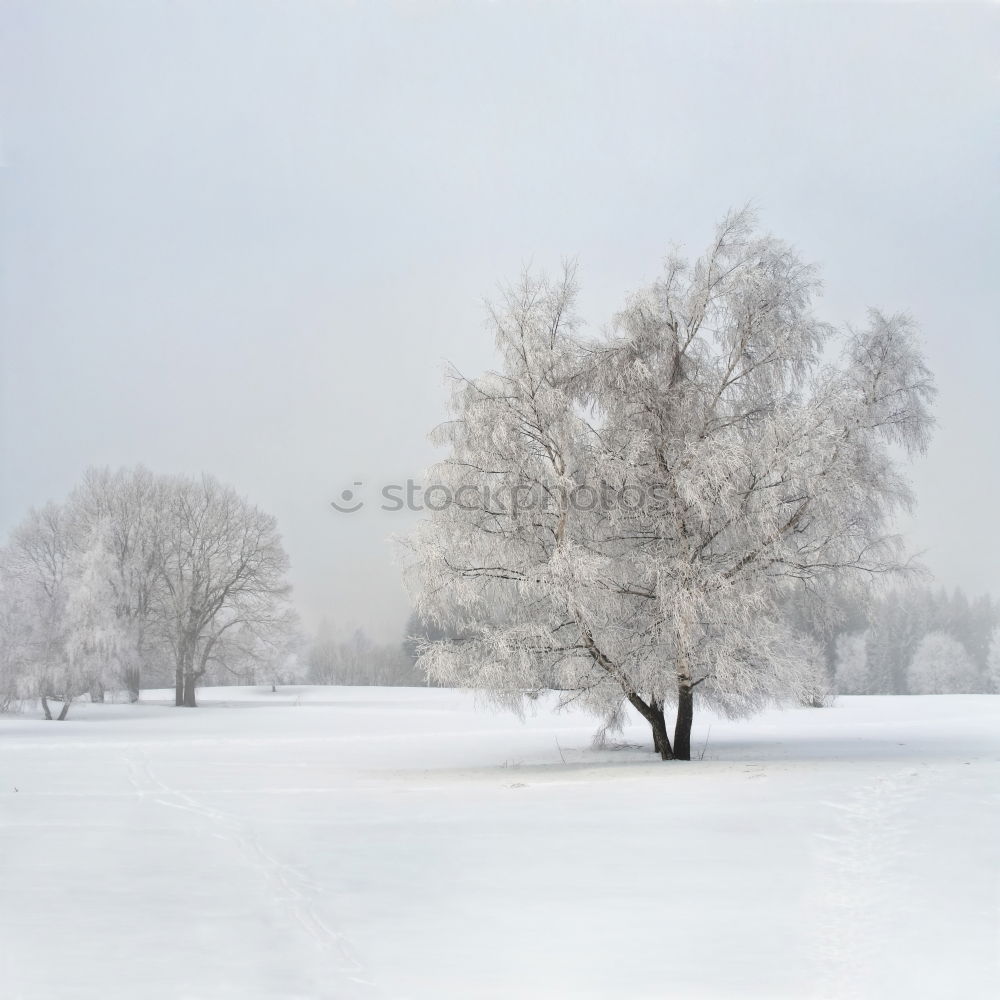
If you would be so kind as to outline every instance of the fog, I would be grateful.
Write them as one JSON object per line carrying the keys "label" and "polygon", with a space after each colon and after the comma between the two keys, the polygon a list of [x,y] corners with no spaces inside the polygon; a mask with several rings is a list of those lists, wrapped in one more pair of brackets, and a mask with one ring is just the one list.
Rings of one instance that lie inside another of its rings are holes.
{"label": "fog", "polygon": [[[414,478],[436,457],[426,435],[446,414],[445,362],[474,374],[493,363],[482,299],[527,263],[553,270],[566,254],[579,258],[583,316],[599,330],[630,290],[653,278],[671,242],[698,252],[727,208],[753,202],[766,225],[824,267],[826,318],[860,324],[869,305],[912,312],[923,329],[939,388],[938,431],[928,455],[911,469],[920,505],[906,529],[940,583],[1000,594],[1000,546],[992,519],[1000,489],[997,392],[1000,249],[1000,11],[995,7],[728,6],[449,4],[354,5],[313,2],[33,3],[0,2],[0,529],[5,534],[32,505],[66,495],[88,465],[144,464],[164,473],[210,471],[277,516],[292,563],[298,604],[307,624],[362,625],[377,636],[399,634],[408,608],[388,537],[408,529],[415,515],[378,510],[381,487]],[[350,515],[329,506],[348,487],[367,505]]]}

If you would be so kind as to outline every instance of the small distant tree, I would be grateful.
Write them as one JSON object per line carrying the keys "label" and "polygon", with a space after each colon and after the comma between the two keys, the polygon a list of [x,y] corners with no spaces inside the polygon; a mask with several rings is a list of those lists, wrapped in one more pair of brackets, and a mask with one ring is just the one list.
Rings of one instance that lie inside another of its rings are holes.
{"label": "small distant tree", "polygon": [[940,631],[927,634],[918,645],[908,672],[908,682],[910,693],[919,695],[965,693],[976,692],[979,684],[979,673],[972,659],[962,643],[948,634]]}

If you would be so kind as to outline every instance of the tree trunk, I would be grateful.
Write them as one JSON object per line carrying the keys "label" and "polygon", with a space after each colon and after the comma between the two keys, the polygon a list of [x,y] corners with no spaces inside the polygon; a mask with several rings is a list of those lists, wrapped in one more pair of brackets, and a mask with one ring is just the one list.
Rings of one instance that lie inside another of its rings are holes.
{"label": "tree trunk", "polygon": [[49,721],[53,720],[47,697],[44,693],[41,696],[41,704],[44,714],[44,718]]}
{"label": "tree trunk", "polygon": [[126,669],[124,676],[130,703],[136,703],[140,700],[141,684],[141,668],[138,666],[132,666]]}
{"label": "tree trunk", "polygon": [[653,736],[654,749],[664,761],[671,759],[676,755],[672,752],[666,727],[662,704],[652,698],[649,705],[636,694],[628,694],[628,700],[645,719],[650,724]]}
{"label": "tree trunk", "polygon": [[666,722],[662,703],[652,698],[650,704],[650,710],[654,717],[650,722],[652,731],[654,751],[660,755],[662,760],[671,759],[672,751],[667,734]]}
{"label": "tree trunk", "polygon": [[184,705],[184,676],[183,661],[179,659],[175,671],[175,706],[180,707]]}
{"label": "tree trunk", "polygon": [[185,672],[183,679],[183,691],[182,704],[186,707],[197,707],[195,692],[195,677],[193,672]]}
{"label": "tree trunk", "polygon": [[686,760],[691,760],[691,746],[690,741],[693,718],[693,690],[690,684],[680,683],[678,689],[678,702],[676,716],[673,750],[675,759]]}
{"label": "tree trunk", "polygon": [[67,717],[71,703],[71,699],[67,696],[63,703],[62,708],[59,714],[57,721],[63,721]]}

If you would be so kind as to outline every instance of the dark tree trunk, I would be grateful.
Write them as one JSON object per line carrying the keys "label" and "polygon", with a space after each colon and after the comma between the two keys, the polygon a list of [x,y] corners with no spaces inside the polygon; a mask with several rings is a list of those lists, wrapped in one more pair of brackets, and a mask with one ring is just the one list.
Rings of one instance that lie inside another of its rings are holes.
{"label": "dark tree trunk", "polygon": [[673,754],[667,735],[666,721],[662,703],[654,699],[650,700],[650,708],[653,718],[650,723],[653,737],[653,749],[665,760],[671,758]]}
{"label": "dark tree trunk", "polygon": [[124,678],[128,692],[130,704],[139,702],[141,687],[141,676],[140,667],[133,666],[126,669]]}
{"label": "dark tree trunk", "polygon": [[647,704],[638,695],[630,694],[628,700],[646,720],[650,724],[653,737],[654,750],[659,754],[662,760],[674,759],[675,754],[671,748],[670,742],[666,727],[662,704],[653,699]]}
{"label": "dark tree trunk", "polygon": [[678,689],[678,697],[673,748],[675,758],[682,760],[691,760],[691,732],[693,720],[693,688],[688,684],[680,683]]}
{"label": "dark tree trunk", "polygon": [[175,706],[180,707],[184,705],[184,673],[182,663],[178,663],[175,673]]}
{"label": "dark tree trunk", "polygon": [[189,672],[185,672],[183,680],[183,697],[182,704],[186,707],[197,707],[195,692],[195,677],[193,673]]}
{"label": "dark tree trunk", "polygon": [[63,703],[62,708],[59,714],[57,721],[63,721],[67,717],[70,707],[71,703],[71,699],[67,698]]}
{"label": "dark tree trunk", "polygon": [[44,693],[41,696],[41,704],[44,714],[44,718],[49,721],[53,720],[47,697]]}

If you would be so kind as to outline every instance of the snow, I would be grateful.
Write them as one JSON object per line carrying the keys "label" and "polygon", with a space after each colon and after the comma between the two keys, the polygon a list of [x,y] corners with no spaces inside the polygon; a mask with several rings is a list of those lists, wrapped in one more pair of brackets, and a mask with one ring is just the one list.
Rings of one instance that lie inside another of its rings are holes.
{"label": "snow", "polygon": [[995,996],[1000,971],[1000,696],[843,697],[831,708],[771,712],[744,723],[702,717],[692,743],[705,759],[684,764],[654,761],[638,724],[621,738],[643,749],[591,749],[594,719],[540,702],[525,720],[478,704],[470,694],[434,689],[308,688],[230,689],[203,690],[199,710],[167,708],[165,691],[139,705],[77,705],[63,724],[18,716],[0,718],[0,980],[3,997],[27,1000],[274,1000],[344,998],[926,998]]}

